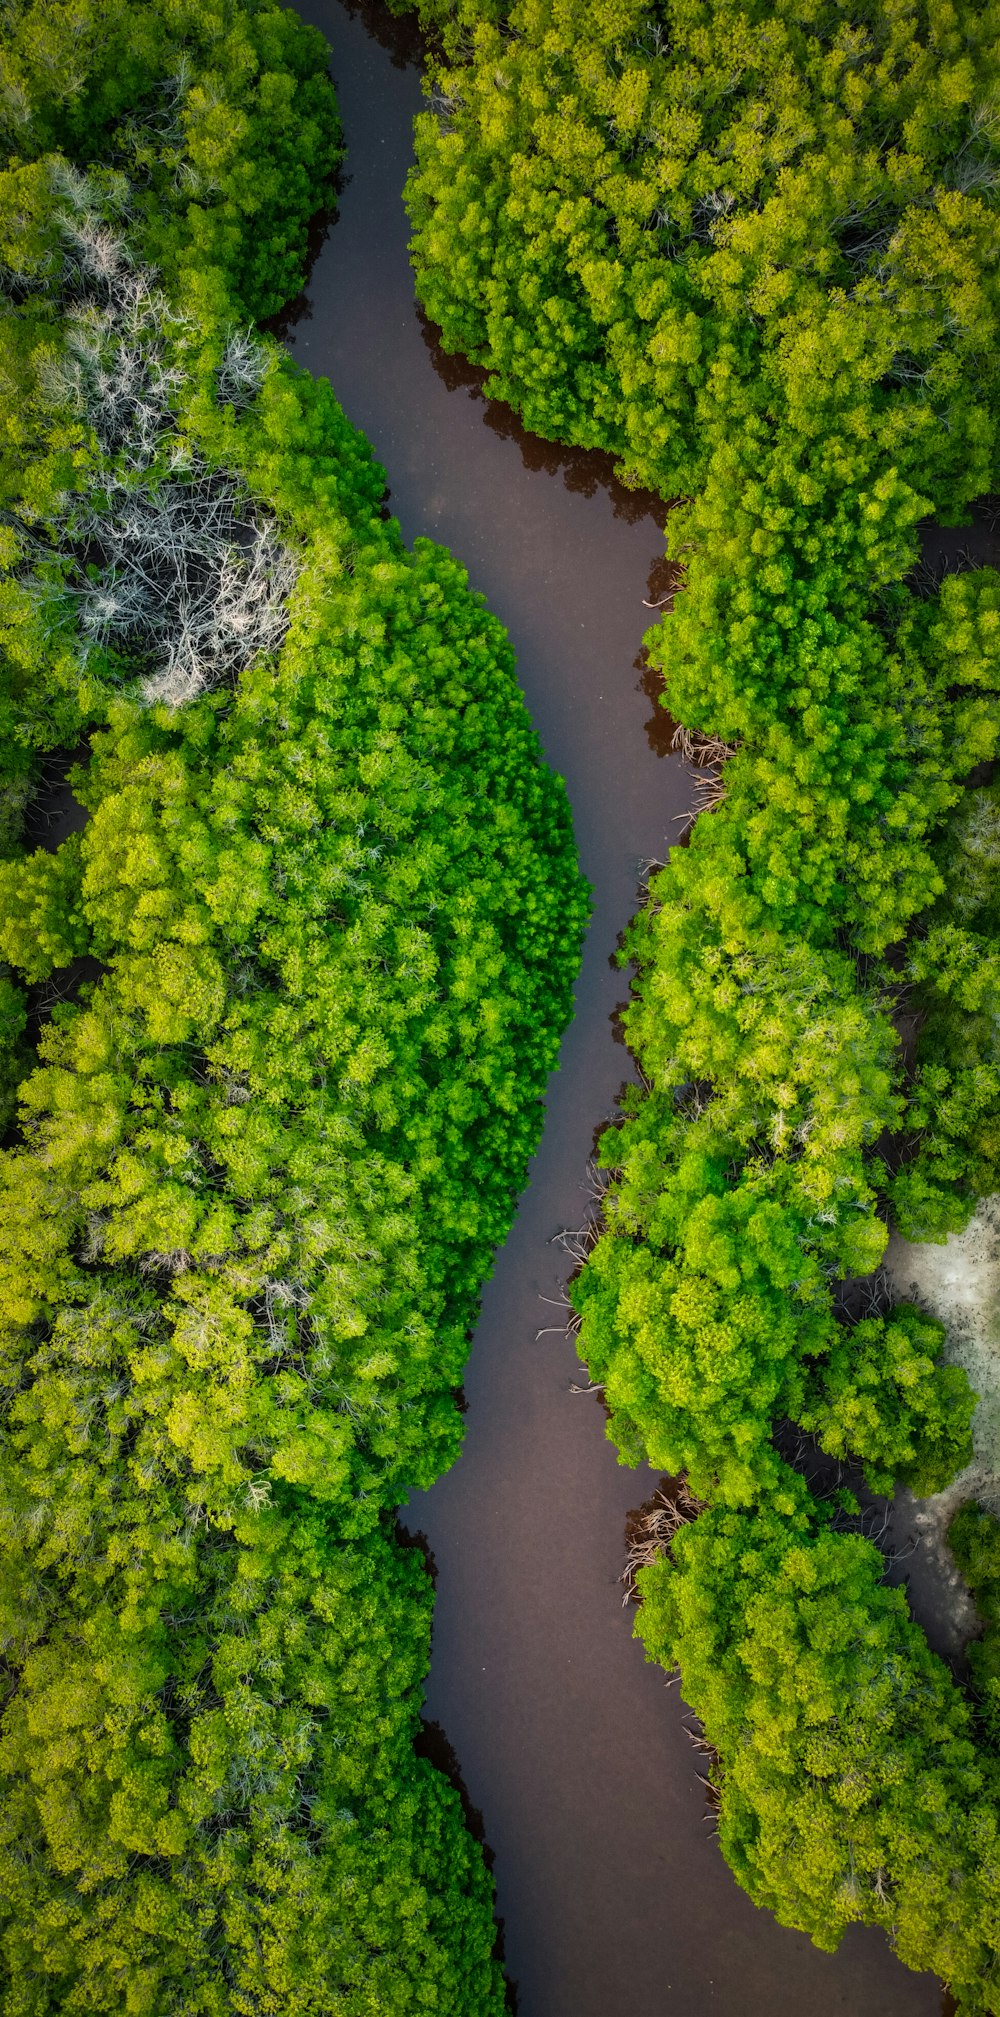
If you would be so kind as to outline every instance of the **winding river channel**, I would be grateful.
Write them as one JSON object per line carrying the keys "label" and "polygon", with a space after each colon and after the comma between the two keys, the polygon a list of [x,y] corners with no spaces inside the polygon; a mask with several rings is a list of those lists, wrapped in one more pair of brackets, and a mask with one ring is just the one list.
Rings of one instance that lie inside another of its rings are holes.
{"label": "winding river channel", "polygon": [[299,11],[327,34],[346,132],[347,164],[339,215],[317,257],[307,294],[285,335],[299,361],[330,379],[350,418],[365,431],[389,474],[392,507],[408,540],[425,533],[449,545],[507,627],[546,756],[567,782],[584,871],[594,886],[594,913],[560,1070],[550,1086],[545,1132],[516,1220],[486,1292],[467,1375],[467,1441],[453,1471],[403,1511],[407,1529],[424,1536],[438,1573],[435,1636],[426,1710],[431,1754],[460,1774],[493,1859],[513,2008],[534,2017],[938,2017],[940,1985],[902,1970],[878,1935],[855,1930],[832,1957],[754,1909],[732,1881],[715,1844],[678,1697],[632,1639],[619,1584],[626,1512],[648,1496],[656,1478],[618,1467],[596,1397],[572,1391],[583,1378],[570,1340],[557,1330],[535,1340],[540,1326],[557,1325],[568,1262],[552,1235],[585,1219],[592,1141],[629,1069],[614,1023],[627,983],[611,962],[619,932],[636,906],[640,874],[680,833],[691,785],[642,686],[637,657],[658,578],[663,506],[619,492],[598,458],[561,454],[523,435],[510,414],[484,400],[473,374],[439,355],[415,305],[401,195],[421,91],[406,32],[373,8],[363,17],[332,0],[304,0]]}

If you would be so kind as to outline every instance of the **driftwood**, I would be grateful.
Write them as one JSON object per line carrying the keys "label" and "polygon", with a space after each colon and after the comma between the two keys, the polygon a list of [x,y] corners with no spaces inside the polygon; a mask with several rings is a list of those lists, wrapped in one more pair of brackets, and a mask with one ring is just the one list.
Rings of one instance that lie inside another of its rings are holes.
{"label": "driftwood", "polygon": [[[88,178],[60,169],[53,173],[64,206],[60,215],[63,257],[60,287],[65,319],[63,345],[42,366],[43,391],[52,408],[74,412],[99,450],[84,492],[66,494],[45,526],[25,512],[15,519],[27,565],[20,583],[57,627],[66,607],[52,593],[52,559],[61,556],[64,588],[78,616],[84,660],[96,648],[117,654],[140,678],[143,698],[175,706],[236,675],[281,644],[288,624],[287,602],[299,570],[299,559],[279,535],[276,520],[253,501],[242,483],[210,466],[179,433],[174,409],[185,377],[177,354],[188,331],[159,290],[153,272],[135,266],[124,237],[105,220]],[[235,407],[246,405],[260,389],[271,363],[268,349],[251,333],[234,331],[224,346],[217,378],[218,396]],[[115,201],[127,208],[125,184]]]}
{"label": "driftwood", "polygon": [[[626,1524],[626,1564],[620,1580],[624,1586],[623,1606],[643,1601],[635,1580],[638,1571],[664,1557],[670,1558],[677,1534],[699,1517],[705,1506],[691,1490],[686,1475],[663,1479],[649,1500],[630,1514]],[[719,1752],[707,1737],[699,1719],[689,1710],[682,1721],[685,1732],[703,1766],[696,1774],[705,1789],[706,1815],[713,1833],[717,1832],[721,1804],[722,1764]],[[668,1677],[667,1686],[676,1685],[680,1675],[676,1671]]]}
{"label": "driftwood", "polygon": [[675,729],[671,746],[682,755],[685,761],[699,768],[718,767],[737,753],[738,745],[730,745],[718,738],[691,730],[680,724]]}
{"label": "driftwood", "polygon": [[672,748],[680,753],[692,769],[693,801],[691,808],[674,818],[689,828],[701,813],[713,811],[727,797],[722,775],[723,767],[737,752],[739,745],[731,745],[718,738],[678,725],[672,739]]}
{"label": "driftwood", "polygon": [[620,1579],[624,1586],[623,1607],[630,1602],[641,1603],[641,1596],[635,1581],[639,1569],[650,1566],[663,1556],[669,1557],[677,1533],[697,1518],[703,1509],[703,1503],[691,1492],[686,1477],[663,1480],[650,1499],[629,1515],[626,1525],[626,1563]]}

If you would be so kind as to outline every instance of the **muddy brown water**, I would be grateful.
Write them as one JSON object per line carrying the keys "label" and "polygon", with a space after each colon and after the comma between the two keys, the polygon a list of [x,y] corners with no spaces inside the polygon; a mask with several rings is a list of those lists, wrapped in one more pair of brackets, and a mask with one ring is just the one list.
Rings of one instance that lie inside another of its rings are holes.
{"label": "muddy brown water", "polygon": [[534,1334],[555,1323],[567,1265],[551,1236],[585,1218],[593,1131],[609,1114],[629,1063],[611,1023],[627,987],[610,962],[647,859],[662,858],[690,801],[689,779],[657,730],[636,659],[649,615],[642,602],[662,592],[662,508],[616,491],[599,459],[557,453],[523,436],[510,413],[485,403],[473,375],[439,355],[416,310],[401,195],[421,89],[408,38],[374,8],[353,15],[336,0],[302,0],[299,11],[327,34],[349,149],[340,207],[286,340],[304,366],[326,376],[388,470],[392,506],[407,540],[425,533],[449,545],[510,631],[524,690],[548,759],[567,781],[583,868],[594,887],[594,912],[560,1069],[549,1088],[545,1132],[514,1225],[485,1293],[468,1369],[466,1445],[453,1471],[403,1510],[404,1525],[425,1536],[438,1571],[433,1657],[427,1692],[428,1749],[462,1779],[493,1856],[507,1967],[521,2017],[938,2017],[941,1986],[903,1970],[879,1935],[855,1929],[831,1957],[753,1908],[734,1883],[713,1840],[677,1694],[642,1657],[619,1587],[626,1513],[651,1494],[656,1475],[618,1467],[596,1398],[570,1391],[584,1377],[566,1336]]}

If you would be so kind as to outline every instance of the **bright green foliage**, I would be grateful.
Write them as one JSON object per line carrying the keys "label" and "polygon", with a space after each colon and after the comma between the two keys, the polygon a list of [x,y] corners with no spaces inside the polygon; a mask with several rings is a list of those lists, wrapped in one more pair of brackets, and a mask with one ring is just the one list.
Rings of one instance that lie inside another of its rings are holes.
{"label": "bright green foliage", "polygon": [[861,1457],[871,1488],[891,1494],[897,1478],[922,1497],[941,1489],[972,1457],[971,1421],[975,1399],[963,1369],[936,1364],[945,1338],[945,1328],[910,1305],[898,1304],[888,1318],[871,1317],[841,1331],[797,1416],[803,1428],[816,1435],[822,1449],[838,1457]]}
{"label": "bright green foliage", "polygon": [[[693,729],[711,728],[744,746],[727,764],[725,817],[702,823],[707,872],[718,885],[742,878],[781,927],[822,940],[845,926],[863,951],[878,954],[904,934],[913,918],[944,886],[932,842],[971,768],[992,756],[997,744],[1000,635],[996,625],[997,578],[989,569],[944,585],[940,597],[925,603],[901,587],[886,592],[869,619],[838,607],[798,553],[789,555],[790,588],[778,600],[761,587],[749,524],[744,554],[728,580],[696,559],[674,614],[651,638],[651,657],[664,670],[671,706]],[[706,552],[717,553],[731,508],[721,494],[692,507],[689,523],[698,515]]]}
{"label": "bright green foliage", "polygon": [[794,1222],[750,1182],[729,1193],[698,1195],[675,1252],[667,1254],[620,1239],[602,1240],[573,1297],[584,1318],[580,1345],[592,1377],[602,1381],[612,1414],[609,1430],[629,1462],[643,1458],[672,1472],[686,1467],[697,1493],[716,1485],[727,1499],[746,1504],[778,1462],[769,1442],[772,1419],[802,1408],[801,1353],[827,1350],[835,1327],[818,1291],[815,1268],[794,1238]]}
{"label": "bright green foliage", "polygon": [[[132,179],[143,223],[142,250],[161,269],[172,296],[196,316],[273,314],[300,286],[309,220],[340,156],[337,107],[326,74],[326,43],[288,8],[263,0],[76,0],[70,18],[59,0],[6,0],[4,45],[0,57],[0,101],[6,146],[37,191],[37,157],[56,152],[77,164],[109,158]],[[31,245],[36,261],[45,235],[33,219]],[[0,231],[9,199],[0,198]]]}
{"label": "bright green foliage", "polygon": [[[5,1538],[32,1521],[37,1541],[31,1573],[5,1548],[4,1625],[22,1669],[0,1748],[6,1791],[0,1840],[10,2011],[119,2010],[164,2017],[169,2013],[368,2013],[500,2009],[481,1854],[463,1829],[457,1795],[428,1764],[413,1760],[412,1739],[429,1647],[429,1587],[417,1558],[374,1536],[362,1551],[337,1545],[327,1520],[300,1500],[241,1510],[229,1534],[213,1528],[191,1487],[149,1486],[124,1459],[133,1422],[127,1359],[152,1343],[142,1326],[154,1299],[122,1281],[127,1298],[64,1312],[41,1374],[19,1406],[5,1478]],[[53,1473],[64,1481],[57,1504],[50,1497]]]}
{"label": "bright green foliage", "polygon": [[941,886],[931,843],[967,772],[997,746],[997,582],[979,577],[926,605],[894,585],[915,556],[915,524],[931,508],[953,517],[992,483],[997,401],[996,156],[988,111],[1000,74],[997,11],[964,4],[920,20],[910,8],[772,5],[680,0],[653,9],[634,0],[583,9],[572,0],[519,0],[503,29],[481,21],[464,62],[439,78],[439,111],[422,118],[410,195],[418,288],[446,343],[490,366],[490,387],[541,433],[610,449],[637,480],[692,499],[671,515],[669,549],[686,566],[685,592],[650,644],[678,720],[746,747],[726,771],[733,826],[715,864],[718,880],[744,876],[781,925],[825,937],[842,923],[869,953],[893,943]]}
{"label": "bright green foliage", "polygon": [[673,1556],[639,1573],[643,1602],[637,1623],[649,1657],[682,1668],[684,1692],[721,1757],[723,1794],[719,1834],[728,1860],[751,1897],[831,1950],[851,1923],[862,1920],[884,1926],[902,1960],[948,1979],[964,2014],[1000,2012],[1000,1928],[998,1924],[1000,1768],[976,1746],[969,1705],[908,1614],[904,1594],[882,1585],[882,1560],[874,1545],[821,1523],[799,1479],[786,1472],[779,1494],[746,1514],[713,1508],[677,1537]]}
{"label": "bright green foliage", "polygon": [[30,1058],[24,1039],[27,1015],[24,995],[8,975],[0,973],[0,1136],[5,1134],[14,1117],[17,1085],[27,1069]]}
{"label": "bright green foliage", "polygon": [[[615,1438],[620,1407],[629,1444],[669,1470],[688,1469],[699,1494],[718,1486],[738,1503],[748,1503],[778,1462],[769,1440],[774,1419],[799,1416],[805,1404],[804,1361],[825,1356],[842,1336],[831,1312],[831,1280],[877,1267],[886,1241],[867,1162],[881,1131],[898,1123],[900,1104],[892,1085],[896,1038],[877,990],[858,991],[853,961],[761,930],[763,908],[745,900],[745,883],[706,879],[697,829],[693,844],[653,881],[650,904],[634,926],[625,949],[643,963],[626,1026],[650,1089],[627,1099],[623,1126],[604,1135],[600,1161],[617,1173],[603,1205],[609,1235],[600,1242],[572,1293],[582,1316],[581,1349],[594,1377],[605,1381]],[[726,808],[707,825],[713,836]]]}
{"label": "bright green foliage", "polygon": [[[185,1337],[177,1367],[188,1397],[174,1439],[188,1461],[217,1474],[221,1508],[266,1467],[342,1506],[340,1519],[361,1531],[416,1483],[427,1484],[456,1451],[461,1422],[449,1390],[460,1382],[472,1306],[539,1128],[538,1093],[555,1058],[554,1012],[564,1021],[582,914],[564,796],[540,764],[503,638],[448,557],[426,543],[411,557],[374,515],[348,575],[329,543],[330,517],[297,588],[281,665],[247,672],[232,700],[214,696],[174,715],[118,702],[82,787],[94,814],[83,838],[82,908],[92,949],[111,969],[87,1007],[54,1022],[23,1098],[34,1118],[29,1159],[43,1158],[52,1188],[53,1237],[72,1248],[81,1218],[96,1216],[98,1248],[109,1259],[177,1273],[163,1312]],[[335,440],[329,396],[287,379],[304,411],[275,458],[296,472],[317,404]],[[255,1383],[285,1336],[297,1372]],[[28,1318],[24,1280],[11,1257],[11,1296]],[[277,1298],[272,1322],[242,1312],[269,1294]]]}
{"label": "bright green foliage", "polygon": [[910,1237],[940,1237],[963,1226],[974,1199],[1000,1185],[1000,1057],[996,1013],[1000,968],[1000,895],[997,883],[1000,841],[997,787],[970,791],[946,829],[939,850],[943,890],[910,950],[909,966],[925,1016],[918,1049],[918,1069],[910,1095],[906,1121],[918,1133],[919,1151],[892,1182],[892,1202],[901,1226]]}
{"label": "bright green foliage", "polygon": [[[562,784],[543,767],[503,633],[446,552],[423,540],[410,553],[381,509],[385,478],[331,394],[244,326],[298,286],[306,223],[336,152],[337,122],[320,40],[268,2],[66,9],[38,1],[9,11],[4,99],[23,160],[0,179],[0,244],[6,264],[1,366],[13,395],[2,453],[2,629],[11,804],[24,802],[34,752],[90,731],[90,758],[71,774],[90,823],[56,851],[0,861],[0,951],[25,981],[56,975],[65,998],[43,1021],[35,1069],[23,1078],[21,993],[0,981],[0,1042],[19,1076],[21,1133],[0,1158],[0,1388],[0,1636],[9,1684],[1,1730],[0,1916],[6,2017],[121,2010],[148,2017],[496,2016],[503,2003],[488,1876],[451,1786],[414,1751],[431,1624],[427,1571],[392,1535],[397,1504],[454,1458],[462,1432],[457,1397],[475,1305],[541,1127],[541,1094],[565,1023],[587,906]],[[188,556],[212,582],[193,672],[178,660]],[[68,966],[86,951],[101,974],[73,988]],[[262,600],[277,614],[263,646],[254,625]],[[113,578],[93,558],[118,540]],[[157,527],[181,558],[156,555]]]}
{"label": "bright green foliage", "polygon": [[975,1600],[983,1627],[982,1635],[969,1644],[968,1657],[977,1699],[975,1706],[992,1748],[1000,1752],[1000,1521],[983,1507],[972,1501],[959,1509],[948,1529],[948,1543]]}
{"label": "bright green foliage", "polygon": [[0,953],[29,981],[41,980],[88,948],[87,930],[80,907],[81,855],[79,835],[71,835],[54,854],[39,850],[25,860],[0,864]]}
{"label": "bright green foliage", "polygon": [[[627,1032],[644,1080],[603,1142],[604,1230],[573,1289],[585,1361],[604,1388],[621,1457],[685,1470],[710,1509],[678,1545],[678,1569],[649,1571],[641,1626],[651,1652],[673,1661],[722,1758],[722,1845],[750,1893],[830,1946],[856,1917],[892,1927],[902,1958],[946,1975],[966,2011],[999,2011],[995,1765],[975,1756],[969,1712],[858,1539],[823,1530],[777,1459],[774,1424],[789,1416],[834,1455],[863,1460],[873,1486],[939,1487],[967,1457],[972,1398],[965,1375],[940,1364],[941,1330],[906,1308],[847,1328],[834,1317],[837,1281],[878,1265],[890,1208],[910,1236],[943,1237],[1000,1178],[995,794],[965,794],[969,774],[996,757],[1000,727],[1000,578],[980,569],[926,592],[911,574],[923,517],[952,521],[998,484],[1000,12],[979,0],[921,9],[887,0],[517,0],[503,11],[461,0],[419,10],[441,39],[433,108],[420,119],[409,195],[418,290],[445,343],[488,368],[487,387],[543,435],[611,451],[624,477],[676,500],[666,538],[683,590],[646,642],[670,709],[717,772],[710,810],[657,876],[623,954],[639,967]],[[916,1064],[894,1029],[902,1006],[918,1012]]]}
{"label": "bright green foliage", "polygon": [[[635,925],[626,949],[646,955],[626,1025],[650,1085],[647,1094],[627,1096],[623,1126],[604,1135],[599,1159],[617,1174],[603,1202],[607,1229],[572,1293],[582,1316],[581,1349],[612,1410],[611,1432],[628,1457],[691,1473],[694,1488],[748,1503],[778,1463],[770,1441],[773,1420],[791,1415],[833,1454],[861,1457],[875,1489],[890,1489],[894,1473],[926,1489],[943,1484],[965,1458],[973,1397],[964,1372],[935,1366],[944,1332],[909,1312],[846,1333],[831,1315],[830,1279],[875,1268],[886,1242],[864,1153],[900,1115],[890,1076],[896,1040],[877,995],[857,992],[852,962],[785,941],[761,941],[729,959],[695,928],[705,919],[684,897],[698,875],[695,847],[654,883],[652,903]],[[805,1361],[827,1360],[822,1374],[806,1376]]]}
{"label": "bright green foliage", "polygon": [[[440,78],[441,109],[418,122],[417,169],[410,188],[420,293],[446,342],[490,367],[492,388],[542,434],[608,448],[664,496],[703,487],[709,460],[724,449],[753,471],[776,410],[809,455],[798,477],[800,502],[828,527],[821,494],[836,485],[847,525],[856,517],[873,455],[959,502],[987,488],[993,433],[995,274],[991,256],[992,135],[987,107],[996,79],[997,11],[968,1],[923,14],[870,0],[846,13],[826,0],[663,0],[516,0],[501,27],[480,7],[469,61]],[[768,508],[776,531],[788,514],[769,482]],[[867,511],[871,544],[880,514]]]}

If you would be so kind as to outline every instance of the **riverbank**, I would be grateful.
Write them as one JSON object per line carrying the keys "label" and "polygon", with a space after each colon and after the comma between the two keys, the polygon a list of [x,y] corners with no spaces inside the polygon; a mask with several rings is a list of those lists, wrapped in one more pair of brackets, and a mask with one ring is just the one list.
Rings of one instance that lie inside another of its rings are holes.
{"label": "riverbank", "polygon": [[978,1397],[973,1423],[974,1458],[942,1492],[921,1500],[904,1491],[898,1495],[893,1512],[893,1545],[900,1553],[912,1546],[908,1577],[913,1608],[934,1647],[955,1661],[978,1628],[977,1613],[945,1542],[948,1526],[959,1506],[973,1498],[1000,1515],[1000,1194],[982,1200],[967,1228],[942,1244],[909,1242],[893,1231],[886,1254],[885,1267],[898,1298],[913,1300],[947,1327],[942,1359],[965,1370]]}
{"label": "riverbank", "polygon": [[479,397],[475,377],[435,352],[416,313],[401,192],[411,154],[411,119],[421,103],[419,76],[369,39],[360,16],[315,0],[302,11],[328,34],[348,146],[340,213],[311,277],[305,316],[289,333],[293,352],[314,371],[326,371],[391,473],[391,505],[409,538],[422,531],[447,540],[506,625],[544,752],[567,781],[584,870],[595,887],[594,916],[532,1180],[486,1293],[466,1378],[466,1443],[452,1472],[403,1511],[404,1524],[425,1534],[437,1567],[437,1607],[426,1716],[443,1727],[493,1853],[507,1964],[522,2017],[661,2017],[666,2008],[687,2017],[801,2017],[937,2017],[941,1992],[932,1978],[907,1976],[879,1936],[854,1929],[833,1957],[751,1908],[718,1856],[678,1698],[630,1637],[619,1581],[625,1515],[651,1492],[660,1473],[617,1466],[597,1397],[571,1392],[582,1380],[571,1339],[534,1339],[565,1285],[565,1258],[553,1235],[583,1220],[594,1131],[609,1117],[629,1061],[613,1034],[627,979],[610,964],[622,926],[637,907],[643,863],[664,857],[691,805],[684,763],[647,743],[650,704],[639,654],[651,602],[663,593],[662,516],[630,517],[631,497],[592,481],[591,465],[523,435],[510,413]]}

